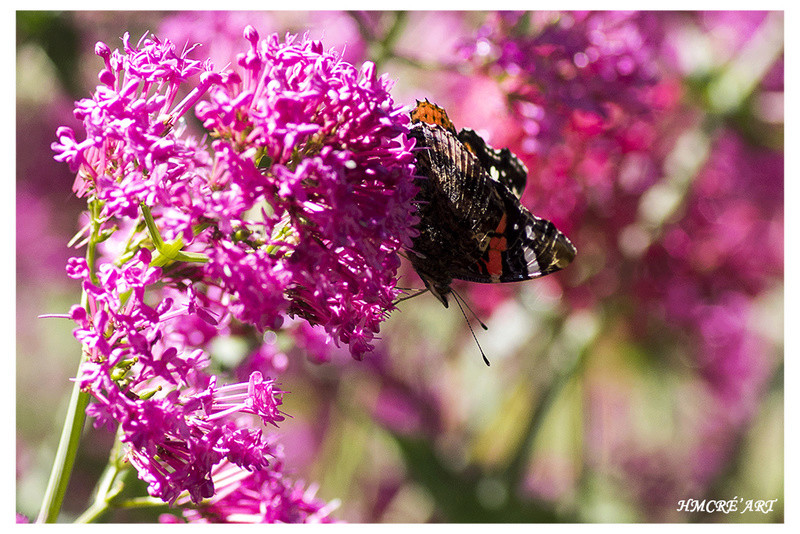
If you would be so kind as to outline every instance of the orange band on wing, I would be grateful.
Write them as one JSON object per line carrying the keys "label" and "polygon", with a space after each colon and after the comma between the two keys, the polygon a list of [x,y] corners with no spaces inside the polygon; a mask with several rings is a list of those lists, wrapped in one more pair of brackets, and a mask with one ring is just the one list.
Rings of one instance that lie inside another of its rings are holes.
{"label": "orange band on wing", "polygon": [[487,273],[493,277],[499,277],[503,272],[502,253],[506,251],[508,247],[506,238],[504,234],[506,226],[506,214],[503,215],[495,232],[497,236],[490,238],[487,254],[488,258],[484,262]]}

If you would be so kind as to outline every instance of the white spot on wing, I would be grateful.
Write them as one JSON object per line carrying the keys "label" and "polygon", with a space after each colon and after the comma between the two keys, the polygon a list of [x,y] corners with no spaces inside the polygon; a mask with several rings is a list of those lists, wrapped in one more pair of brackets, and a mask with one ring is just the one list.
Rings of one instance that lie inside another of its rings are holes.
{"label": "white spot on wing", "polygon": [[537,259],[535,252],[532,248],[526,247],[524,251],[524,257],[527,264],[527,271],[529,276],[533,276],[541,272]]}
{"label": "white spot on wing", "polygon": [[[528,276],[534,276],[542,271],[541,270],[536,255],[533,249],[527,246],[524,248],[524,258],[527,265]],[[526,238],[534,242],[536,238],[533,225],[529,224],[525,227]]]}

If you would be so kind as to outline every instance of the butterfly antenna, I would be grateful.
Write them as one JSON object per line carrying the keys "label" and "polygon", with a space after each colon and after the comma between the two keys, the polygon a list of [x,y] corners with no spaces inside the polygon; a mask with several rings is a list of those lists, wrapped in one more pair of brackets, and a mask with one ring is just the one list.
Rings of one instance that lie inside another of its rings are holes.
{"label": "butterfly antenna", "polygon": [[[470,322],[464,310],[460,301],[464,299],[458,296],[453,290],[454,298],[461,312],[478,347],[484,362],[488,366],[490,366],[490,363],[478,341]],[[478,320],[481,325],[484,329],[488,329],[488,327]],[[474,314],[470,308],[470,311]],[[466,301],[464,303],[466,306]]]}
{"label": "butterfly antenna", "polygon": [[[465,299],[460,295],[453,290],[452,292],[456,300],[461,299],[461,300],[473,317],[479,324],[483,330],[488,330],[488,326],[482,322],[478,316],[470,306],[466,299]],[[463,314],[463,309],[462,312]]]}
{"label": "butterfly antenna", "polygon": [[422,289],[411,289],[416,292],[399,298],[393,301],[392,305],[396,306],[400,302],[413,298],[422,294],[430,290],[427,288]]}

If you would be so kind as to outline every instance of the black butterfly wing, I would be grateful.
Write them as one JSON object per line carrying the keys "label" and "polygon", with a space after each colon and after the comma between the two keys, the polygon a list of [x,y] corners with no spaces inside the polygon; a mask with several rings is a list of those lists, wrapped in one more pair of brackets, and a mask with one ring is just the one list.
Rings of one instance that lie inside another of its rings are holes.
{"label": "black butterfly wing", "polygon": [[557,271],[567,266],[575,258],[576,250],[566,236],[559,231],[552,222],[535,216],[522,206],[514,195],[500,183],[494,182],[494,193],[502,200],[505,209],[504,214],[493,231],[488,232],[489,238],[488,245],[479,259],[465,268],[457,269],[452,272],[453,278],[486,283],[501,283],[527,280],[540,277]]}
{"label": "black butterfly wing", "polygon": [[464,128],[458,134],[458,138],[477,158],[489,177],[506,187],[511,193],[520,198],[525,187],[527,179],[527,169],[517,156],[507,148],[495,149],[487,144],[474,130]]}
{"label": "black butterfly wing", "polygon": [[[438,126],[426,124],[417,124],[411,127],[411,136],[417,140],[417,172],[427,178],[420,181],[419,206],[420,234],[414,243],[411,260],[418,273],[437,287],[440,293],[445,292],[452,278],[485,283],[507,282],[525,280],[551,273],[566,266],[575,255],[575,248],[551,223],[530,214],[501,180],[492,180],[478,154],[495,161],[499,158],[516,157],[508,151],[490,151],[477,135],[466,134],[467,142],[472,142],[470,150],[458,137]],[[524,186],[524,167],[520,162],[518,167],[498,175]]]}
{"label": "black butterfly wing", "polygon": [[411,259],[416,270],[423,276],[445,285],[450,282],[452,270],[464,270],[479,259],[488,244],[488,238],[480,236],[488,231],[483,227],[497,224],[502,216],[502,204],[491,192],[490,185],[491,181],[476,158],[466,150],[454,134],[438,126],[420,123],[411,127],[410,134],[416,141],[417,174],[426,177],[418,181],[420,189],[417,195],[420,234],[414,241]]}

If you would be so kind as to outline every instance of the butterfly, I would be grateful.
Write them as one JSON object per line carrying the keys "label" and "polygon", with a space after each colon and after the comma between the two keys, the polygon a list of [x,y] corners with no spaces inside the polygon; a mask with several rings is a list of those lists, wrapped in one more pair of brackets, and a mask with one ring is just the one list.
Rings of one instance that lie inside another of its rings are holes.
{"label": "butterfly", "polygon": [[447,308],[453,279],[484,283],[503,283],[533,279],[564,269],[576,257],[576,249],[565,235],[551,222],[531,214],[519,201],[527,180],[527,168],[508,148],[497,150],[491,147],[473,130],[464,128],[457,132],[444,109],[426,100],[411,111],[410,137],[416,140],[416,162],[419,190],[416,196],[419,235],[413,241],[409,256],[412,265],[430,292]]}

